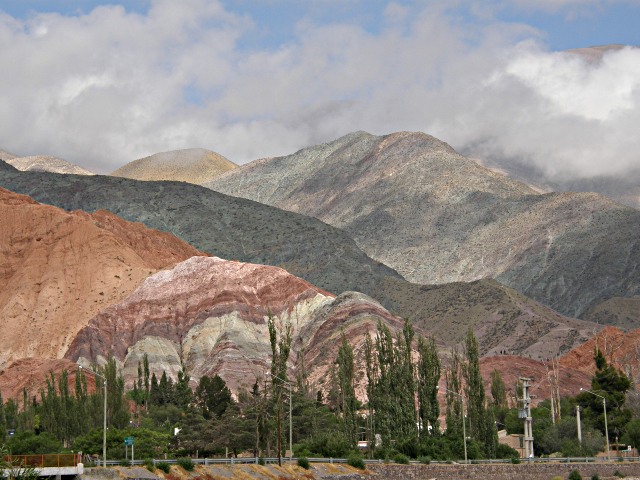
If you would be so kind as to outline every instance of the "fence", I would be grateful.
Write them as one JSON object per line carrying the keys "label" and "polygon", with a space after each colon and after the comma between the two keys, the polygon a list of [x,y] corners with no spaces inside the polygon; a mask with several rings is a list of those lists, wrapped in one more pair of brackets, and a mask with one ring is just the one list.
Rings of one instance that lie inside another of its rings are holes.
{"label": "fence", "polygon": [[49,467],[74,467],[81,462],[80,456],[77,454],[45,454],[43,455],[12,455],[4,456],[3,460],[9,464],[16,467],[34,467],[38,468]]}

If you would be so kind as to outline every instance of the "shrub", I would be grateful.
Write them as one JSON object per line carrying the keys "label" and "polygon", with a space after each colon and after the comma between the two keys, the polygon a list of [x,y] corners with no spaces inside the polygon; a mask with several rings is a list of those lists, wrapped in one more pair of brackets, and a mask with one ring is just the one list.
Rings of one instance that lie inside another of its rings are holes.
{"label": "shrub", "polygon": [[159,462],[157,463],[156,464],[156,468],[162,471],[167,474],[169,473],[170,469],[170,464],[166,462]]}
{"label": "shrub", "polygon": [[347,459],[347,463],[351,466],[362,470],[366,469],[363,457],[357,454],[352,454]]}
{"label": "shrub", "polygon": [[614,473],[614,476],[621,478],[623,478],[626,476],[623,474],[618,470],[617,469]]}
{"label": "shrub", "polygon": [[582,476],[579,472],[578,470],[572,470],[568,477],[568,480],[582,480]]}
{"label": "shrub", "polygon": [[409,459],[406,455],[399,453],[400,454],[396,454],[393,458],[394,462],[400,464],[409,464]]}
{"label": "shrub", "polygon": [[307,470],[310,468],[310,463],[307,457],[301,457],[297,459],[297,465]]}
{"label": "shrub", "polygon": [[600,478],[598,474],[597,473],[593,475],[592,474],[591,480],[600,480]]}
{"label": "shrub", "polygon": [[119,461],[119,465],[122,466],[131,466],[131,463],[129,459],[120,459]]}
{"label": "shrub", "polygon": [[261,456],[258,459],[258,464],[262,466],[264,466],[266,462],[265,463],[265,458]]}
{"label": "shrub", "polygon": [[155,466],[152,459],[148,458],[147,458],[143,460],[143,462],[144,466],[151,472],[153,473],[155,470]]}
{"label": "shrub", "polygon": [[520,464],[521,462],[520,458],[516,457],[512,457],[511,459],[511,463],[514,464]]}
{"label": "shrub", "polygon": [[418,459],[420,462],[420,463],[428,465],[430,464],[432,460],[430,456],[423,456]]}
{"label": "shrub", "polygon": [[185,457],[181,458],[178,458],[176,463],[187,471],[193,471],[195,466],[191,458]]}

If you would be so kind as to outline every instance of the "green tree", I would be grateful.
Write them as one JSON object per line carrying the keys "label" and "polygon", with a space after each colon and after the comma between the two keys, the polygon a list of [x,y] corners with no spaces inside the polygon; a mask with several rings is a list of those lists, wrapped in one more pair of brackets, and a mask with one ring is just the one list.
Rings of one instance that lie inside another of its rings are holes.
{"label": "green tree", "polygon": [[487,403],[485,397],[485,389],[480,370],[480,357],[478,343],[472,329],[469,327],[465,340],[465,356],[466,361],[463,367],[463,373],[466,384],[467,409],[469,422],[469,427],[468,431],[469,435],[479,441],[484,447],[485,454],[490,458],[494,458],[496,453],[497,445],[497,433],[493,416],[491,412],[487,407]]}
{"label": "green tree", "polygon": [[283,397],[285,386],[288,382],[287,373],[287,362],[290,354],[292,338],[292,326],[289,322],[283,325],[279,334],[275,322],[273,315],[269,312],[267,325],[268,327],[272,356],[271,361],[271,372],[272,397],[275,403],[275,407],[277,420],[277,437],[278,459],[282,456],[283,452],[282,448],[284,441],[281,423],[283,416]]}
{"label": "green tree", "polygon": [[184,365],[178,373],[173,396],[173,403],[177,405],[180,409],[186,410],[192,402],[193,398],[193,392],[189,384],[190,380],[190,377]]}
{"label": "green tree", "polygon": [[0,391],[0,444],[4,444],[6,438],[7,432],[7,424],[5,412],[4,401]]}
{"label": "green tree", "polygon": [[[124,379],[122,375],[118,374],[116,362],[114,358],[110,358],[107,362],[103,369],[103,374],[107,382],[107,393],[108,425],[118,428],[123,428],[129,425],[130,416],[124,390]],[[96,390],[101,392],[101,389]]]}
{"label": "green tree", "polygon": [[418,340],[418,351],[419,357],[416,372],[419,415],[421,424],[425,430],[430,425],[432,435],[439,434],[439,417],[440,413],[439,404],[437,397],[439,380],[441,375],[441,364],[438,354],[435,340],[432,336],[425,340],[421,335]]}
{"label": "green tree", "polygon": [[506,408],[507,406],[506,386],[499,371],[495,368],[491,373],[491,388],[490,390],[492,398],[492,406],[496,408],[501,409]]}
{"label": "green tree", "polygon": [[203,376],[200,380],[194,394],[195,403],[200,410],[205,419],[209,419],[213,417],[221,417],[228,406],[233,402],[231,392],[222,378],[217,374],[213,377]]}
{"label": "green tree", "polygon": [[357,401],[355,393],[355,376],[354,355],[353,350],[348,342],[343,330],[340,344],[336,361],[339,390],[339,407],[342,418],[343,432],[351,445],[355,447],[357,439],[357,418],[356,414],[357,406]]}
{"label": "green tree", "polygon": [[[605,398],[606,402],[608,427],[611,442],[611,436],[623,437],[625,431],[625,427],[631,419],[632,414],[625,406],[626,393],[631,386],[631,381],[624,373],[608,363],[600,350],[596,349],[594,353],[594,358],[596,365],[596,371],[592,378],[591,391]],[[604,408],[602,399],[587,392],[583,392],[575,398],[583,409],[583,417],[587,420],[591,420],[600,431],[605,433]]]}

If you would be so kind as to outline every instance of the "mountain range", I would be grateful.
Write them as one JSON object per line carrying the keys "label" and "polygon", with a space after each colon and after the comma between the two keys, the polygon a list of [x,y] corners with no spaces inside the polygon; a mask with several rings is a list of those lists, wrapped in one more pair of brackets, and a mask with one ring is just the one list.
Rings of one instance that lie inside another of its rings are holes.
{"label": "mountain range", "polygon": [[[313,146],[287,156],[264,159],[208,177],[197,170],[209,153],[198,149],[163,153],[142,160],[144,175],[152,175],[156,165],[168,164],[164,181],[19,170],[0,160],[0,214],[4,227],[0,235],[0,308],[4,331],[17,331],[0,345],[0,387],[4,393],[26,385],[36,386],[48,368],[58,371],[115,357],[130,385],[137,373],[138,362],[146,352],[155,371],[175,374],[183,364],[195,380],[205,374],[220,373],[234,390],[250,386],[268,365],[269,349],[266,322],[271,315],[280,326],[290,320],[294,327],[291,374],[302,376],[313,388],[326,390],[342,331],[354,347],[358,364],[362,367],[362,345],[381,322],[396,331],[408,317],[419,334],[435,335],[442,355],[460,343],[470,326],[479,338],[485,378],[494,367],[514,377],[529,369],[544,375],[546,359],[564,354],[571,360],[601,330],[600,338],[613,338],[603,322],[631,329],[640,327],[637,260],[640,212],[593,193],[545,193],[463,157],[442,141],[421,133],[401,132],[380,137],[357,131],[328,144]],[[589,368],[565,361],[565,380],[572,391],[588,384]],[[15,378],[31,368],[39,370],[29,381]],[[206,188],[198,185],[206,177]]]}
{"label": "mountain range", "polygon": [[602,195],[591,193],[539,193],[527,185],[496,173],[457,153],[448,144],[423,133],[401,132],[383,136],[357,132],[329,143],[304,149],[287,156],[255,161],[218,177],[205,185],[214,190],[311,216],[343,229],[371,257],[393,268],[409,281],[425,284],[435,284],[492,278],[568,316],[579,317],[587,310],[612,297],[631,297],[640,294],[640,211],[620,205]]}
{"label": "mountain range", "polygon": [[[417,325],[451,345],[463,340],[467,325],[479,326],[479,340],[483,353],[505,350],[545,358],[567,350],[590,337],[594,328],[593,324],[568,318],[503,286],[491,279],[485,279],[469,284],[462,283],[434,286],[414,284],[403,279],[398,273],[364,254],[345,232],[315,219],[247,200],[228,196],[199,186],[175,182],[145,182],[105,176],[81,176],[36,172],[0,171],[0,186],[31,196],[38,200],[67,209],[80,209],[91,212],[100,209],[108,210],[129,221],[140,221],[153,228],[171,233],[204,252],[223,258],[280,267],[335,295],[349,291],[357,291],[374,298],[396,315],[410,319]],[[517,338],[504,334],[517,331],[526,324],[537,325],[536,329],[524,330]],[[502,331],[502,335],[496,335],[495,327]]]}

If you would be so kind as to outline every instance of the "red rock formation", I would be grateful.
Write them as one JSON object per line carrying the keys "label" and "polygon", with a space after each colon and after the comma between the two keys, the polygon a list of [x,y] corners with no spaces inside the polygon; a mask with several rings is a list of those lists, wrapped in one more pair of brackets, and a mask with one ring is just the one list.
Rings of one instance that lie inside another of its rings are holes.
{"label": "red rock formation", "polygon": [[[521,377],[527,377],[532,379],[531,395],[535,396],[534,405],[542,400],[550,398],[550,388],[547,373],[547,367],[544,362],[522,357],[509,355],[500,355],[496,356],[481,358],[481,373],[485,383],[487,398],[491,398],[490,390],[491,384],[491,373],[494,369],[499,371],[507,389],[507,395],[512,406],[516,406],[515,399],[515,382]],[[591,375],[573,367],[561,364],[558,370],[560,392],[560,396],[574,396],[578,394],[580,388],[589,388],[591,380]],[[549,371],[553,368],[548,363]]]}
{"label": "red rock formation", "polygon": [[293,341],[289,364],[293,376],[295,368],[302,369],[302,357],[311,387],[327,390],[326,376],[330,365],[335,361],[342,328],[358,352],[366,335],[373,334],[379,319],[394,328],[401,326],[401,321],[367,296],[355,293],[334,296],[279,268],[224,260],[214,257],[194,257],[179,264],[173,269],[160,272],[150,277],[124,301],[101,312],[77,336],[66,355],[71,360],[83,362],[102,362],[111,353],[122,364],[126,382],[130,384],[137,377],[137,366],[144,354],[148,355],[152,371],[159,375],[164,371],[175,377],[181,365],[185,365],[194,382],[204,375],[219,374],[233,390],[248,388],[269,369],[271,355],[267,322],[270,313],[280,326],[289,321],[293,328]]}
{"label": "red rock formation", "polygon": [[638,384],[640,380],[640,338],[640,329],[626,332],[614,327],[606,327],[585,343],[561,357],[560,364],[564,367],[579,370],[591,376],[596,370],[594,358],[594,354],[596,347],[602,352],[609,363],[620,369],[631,378],[632,382]]}
{"label": "red rock formation", "polygon": [[102,311],[79,333],[65,357],[83,362],[102,361],[110,354],[123,363],[126,381],[131,382],[137,374],[137,364],[145,353],[149,355],[152,370],[159,375],[164,370],[175,376],[181,365],[185,364],[194,380],[205,374],[220,374],[235,389],[242,385],[248,387],[265,371],[270,351],[267,321],[270,312],[279,323],[290,321],[296,330],[301,329],[318,307],[332,301],[333,295],[319,289],[279,268],[229,261],[214,257],[192,257],[172,269],[160,272],[148,278],[125,300]]}
{"label": "red rock formation", "polygon": [[[0,385],[2,388],[2,395],[5,400],[11,398],[21,401],[23,396],[23,392],[25,388],[30,399],[35,396],[40,400],[38,392],[40,388],[44,388],[46,381],[52,371],[57,380],[63,371],[67,369],[68,375],[68,381],[70,392],[74,392],[75,384],[75,380],[78,370],[77,365],[69,360],[61,359],[25,358],[14,362],[0,373]],[[95,390],[95,377],[92,375],[86,375],[88,390],[91,392]]]}
{"label": "red rock formation", "polygon": [[67,212],[61,209],[37,203],[30,198],[0,188],[0,331],[0,368],[7,366],[11,361],[26,357],[61,358],[78,331],[101,309],[126,297],[144,278],[162,268],[201,253],[173,236],[146,228],[141,224],[129,223],[105,211],[89,214],[81,211]]}

